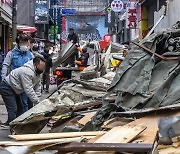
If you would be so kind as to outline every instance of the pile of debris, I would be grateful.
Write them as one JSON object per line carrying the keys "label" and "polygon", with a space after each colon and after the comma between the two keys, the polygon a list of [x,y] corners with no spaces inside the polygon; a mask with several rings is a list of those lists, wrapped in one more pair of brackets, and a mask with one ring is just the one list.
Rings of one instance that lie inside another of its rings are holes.
{"label": "pile of debris", "polygon": [[[148,153],[169,153],[168,151],[178,152],[180,147],[179,143],[180,129],[180,102],[179,104],[180,97],[179,93],[180,89],[179,83],[180,75],[180,48],[176,46],[170,51],[172,44],[168,44],[170,38],[176,40],[177,37],[180,37],[180,29],[169,29],[160,33],[152,35],[139,43],[135,42],[125,58],[118,68],[116,72],[112,72],[109,63],[110,48],[108,48],[103,59],[106,75],[91,80],[73,79],[65,82],[48,98],[16,119],[11,124],[11,129],[16,135],[10,135],[9,137],[15,139],[16,141],[0,143],[3,146],[10,151],[15,150],[10,146],[25,146],[27,154],[27,147],[30,152],[44,149],[49,150],[55,150],[63,152],[78,152],[91,153],[88,151],[98,151],[102,153],[128,152],[133,153],[137,152]],[[37,134],[48,124],[51,127],[50,134]],[[170,120],[163,117],[172,117],[173,120]]]}

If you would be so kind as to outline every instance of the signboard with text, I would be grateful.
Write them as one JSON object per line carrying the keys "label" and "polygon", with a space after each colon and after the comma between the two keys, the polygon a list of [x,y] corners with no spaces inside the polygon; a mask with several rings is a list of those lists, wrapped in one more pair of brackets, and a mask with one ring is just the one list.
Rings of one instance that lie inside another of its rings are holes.
{"label": "signboard with text", "polygon": [[47,24],[49,19],[49,10],[48,5],[49,1],[47,0],[35,0],[35,23],[38,24]]}
{"label": "signboard with text", "polygon": [[111,5],[111,9],[115,12],[121,12],[123,10],[124,6],[122,1],[120,0],[116,0],[112,1]]}
{"label": "signboard with text", "polygon": [[134,2],[129,2],[127,9],[126,15],[127,13],[126,20],[126,28],[131,29],[136,29],[138,26],[137,10],[137,4]]}

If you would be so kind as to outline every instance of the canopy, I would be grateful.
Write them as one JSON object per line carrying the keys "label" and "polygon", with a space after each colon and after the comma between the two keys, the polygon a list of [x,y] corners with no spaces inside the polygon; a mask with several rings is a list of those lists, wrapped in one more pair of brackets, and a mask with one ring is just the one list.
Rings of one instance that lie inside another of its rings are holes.
{"label": "canopy", "polygon": [[29,26],[25,25],[18,25],[17,28],[18,33],[19,32],[28,33],[32,33],[37,31],[38,30],[34,27]]}

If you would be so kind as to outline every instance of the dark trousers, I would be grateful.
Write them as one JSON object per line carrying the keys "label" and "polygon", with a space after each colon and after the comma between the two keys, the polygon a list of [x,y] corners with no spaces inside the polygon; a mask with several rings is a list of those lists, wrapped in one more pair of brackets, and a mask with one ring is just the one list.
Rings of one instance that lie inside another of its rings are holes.
{"label": "dark trousers", "polygon": [[18,96],[14,91],[7,83],[3,81],[3,82],[0,83],[0,94],[1,94],[7,110],[8,114],[8,118],[6,122],[8,124],[19,116],[23,113],[23,107],[22,102],[19,94]]}
{"label": "dark trousers", "polygon": [[46,85],[46,90],[48,91],[49,90],[50,80],[50,73],[49,72],[45,72],[43,75],[43,91],[44,89],[44,85]]}

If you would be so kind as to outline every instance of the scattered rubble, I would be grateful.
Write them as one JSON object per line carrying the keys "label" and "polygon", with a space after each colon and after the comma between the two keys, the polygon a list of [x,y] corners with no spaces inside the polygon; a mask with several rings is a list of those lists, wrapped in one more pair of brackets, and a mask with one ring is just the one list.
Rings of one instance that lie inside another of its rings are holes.
{"label": "scattered rubble", "polygon": [[[0,145],[10,148],[11,145],[26,146],[30,149],[39,150],[43,149],[50,150],[57,150],[63,152],[73,152],[96,151],[103,153],[125,152],[162,153],[178,153],[180,148],[179,139],[180,134],[179,130],[180,102],[179,104],[180,97],[179,93],[180,89],[179,83],[180,75],[180,66],[179,62],[180,56],[180,48],[176,48],[169,52],[168,43],[169,38],[174,39],[180,35],[180,29],[168,29],[168,30],[154,34],[139,43],[134,43],[127,55],[121,63],[116,72],[112,72],[113,68],[110,64],[110,53],[122,53],[119,50],[120,46],[112,51],[114,44],[110,44],[107,48],[102,60],[102,65],[98,71],[102,71],[101,76],[97,78],[87,80],[79,79],[75,79],[69,80],[60,85],[57,91],[56,91],[45,100],[13,121],[11,124],[11,130],[16,134],[28,134],[26,135],[11,135],[10,137],[16,140],[24,140],[22,141],[2,142]],[[164,142],[160,142],[162,138],[164,130],[168,124],[168,138],[170,141],[166,146]],[[44,128],[47,123],[52,127],[51,133],[47,134],[37,134]],[[163,117],[171,117],[166,119],[176,119],[167,124],[161,125]],[[84,72],[92,71],[96,67],[91,67]],[[160,119],[159,124],[160,127],[158,129],[158,119]]]}

